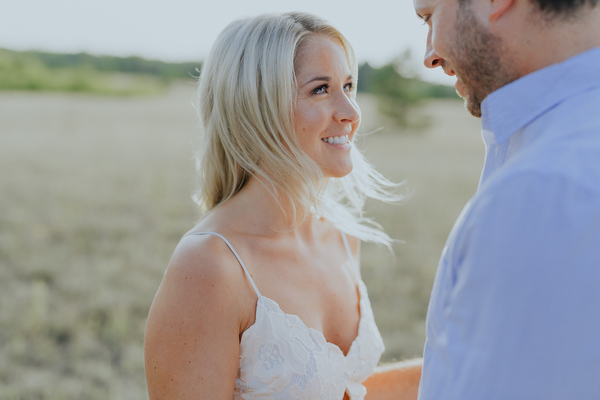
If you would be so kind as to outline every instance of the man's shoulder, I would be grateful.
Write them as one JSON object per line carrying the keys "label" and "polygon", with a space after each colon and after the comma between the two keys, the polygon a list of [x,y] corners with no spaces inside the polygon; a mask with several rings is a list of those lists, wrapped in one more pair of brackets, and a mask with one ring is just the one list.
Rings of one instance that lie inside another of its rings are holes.
{"label": "man's shoulder", "polygon": [[589,103],[600,104],[600,88],[591,96],[587,92],[584,100],[568,101],[555,107],[522,131],[516,141],[523,141],[517,146],[522,146],[497,172],[487,185],[492,191],[505,190],[514,186],[516,180],[529,182],[539,190],[559,185],[573,187],[581,187],[600,196],[600,185],[596,184],[600,181],[600,111]]}
{"label": "man's shoulder", "polygon": [[591,130],[597,132],[600,128],[600,112],[598,106],[600,103],[600,83],[588,87],[566,97],[556,104],[552,105],[540,118],[546,130],[555,130],[563,132],[586,132]]}
{"label": "man's shoulder", "polygon": [[[519,208],[528,203],[536,203],[553,204],[564,206],[582,206],[587,203],[591,207],[600,208],[600,160],[594,160],[586,155],[581,155],[577,157],[562,159],[558,156],[553,163],[545,161],[528,160],[509,166],[504,170],[500,171],[479,188],[477,195],[473,199],[474,205],[483,201],[492,202],[496,206],[504,203]],[[596,156],[600,159],[600,150]],[[590,159],[589,162],[585,162],[586,157]]]}

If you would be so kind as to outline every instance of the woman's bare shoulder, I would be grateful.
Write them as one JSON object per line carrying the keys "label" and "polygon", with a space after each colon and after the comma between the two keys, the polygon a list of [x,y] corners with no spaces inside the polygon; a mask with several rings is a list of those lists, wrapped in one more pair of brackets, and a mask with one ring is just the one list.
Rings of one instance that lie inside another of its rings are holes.
{"label": "woman's bare shoulder", "polygon": [[213,398],[232,396],[239,356],[239,335],[251,317],[251,310],[248,306],[252,293],[243,287],[246,283],[243,272],[236,259],[222,239],[212,235],[194,235],[183,238],[177,246],[151,308],[146,326],[145,347],[145,364],[150,398],[189,398],[183,394],[225,392]]}
{"label": "woman's bare shoulder", "polygon": [[181,239],[172,256],[168,266],[161,286],[168,286],[182,295],[176,297],[208,297],[202,300],[208,301],[212,299],[218,300],[222,297],[229,297],[223,295],[223,290],[245,284],[245,281],[241,266],[228,246],[221,238],[210,234],[188,235]]}
{"label": "woman's bare shoulder", "polygon": [[205,233],[203,234],[191,233],[184,236],[180,241],[176,247],[171,258],[167,271],[171,270],[175,273],[184,272],[191,272],[207,274],[224,273],[231,269],[226,266],[238,263],[233,254],[223,239],[213,234]]}
{"label": "woman's bare shoulder", "polygon": [[[147,335],[165,335],[164,326],[175,326],[184,325],[191,330],[178,330],[177,334],[188,333],[193,334],[198,329],[205,330],[208,322],[212,327],[235,331],[237,336],[249,317],[247,304],[251,302],[252,293],[248,291],[245,277],[242,269],[234,255],[222,239],[213,235],[195,235],[183,237],[174,252],[152,305],[148,320]],[[230,293],[237,293],[233,297]],[[158,332],[152,330],[156,328]]]}

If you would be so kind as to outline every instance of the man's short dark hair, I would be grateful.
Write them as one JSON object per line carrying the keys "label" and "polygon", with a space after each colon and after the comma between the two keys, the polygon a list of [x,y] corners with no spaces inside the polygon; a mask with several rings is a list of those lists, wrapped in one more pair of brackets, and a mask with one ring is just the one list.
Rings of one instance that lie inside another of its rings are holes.
{"label": "man's short dark hair", "polygon": [[599,4],[599,0],[532,0],[539,8],[539,9],[549,17],[559,17],[563,16],[566,17],[573,16],[578,11],[587,5],[594,7]]}
{"label": "man's short dark hair", "polygon": [[[549,18],[559,17],[564,17],[568,18],[573,16],[581,9],[587,5],[594,7],[600,3],[600,0],[530,0]],[[471,0],[458,0],[460,7],[470,6]]]}

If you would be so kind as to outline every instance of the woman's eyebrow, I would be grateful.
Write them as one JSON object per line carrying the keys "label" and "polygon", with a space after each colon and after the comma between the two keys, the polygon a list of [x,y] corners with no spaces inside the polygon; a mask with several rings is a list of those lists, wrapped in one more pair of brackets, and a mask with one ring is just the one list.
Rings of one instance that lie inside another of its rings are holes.
{"label": "woman's eyebrow", "polygon": [[331,80],[331,78],[327,76],[319,76],[312,78],[305,82],[302,86],[303,86],[312,82],[317,81],[321,81],[330,82]]}
{"label": "woman's eyebrow", "polygon": [[[331,82],[331,77],[327,76],[319,76],[312,78],[305,82],[301,85],[302,87],[312,82],[318,81]],[[349,76],[345,79],[348,81],[351,80],[354,80],[354,76],[352,75],[348,75]]]}

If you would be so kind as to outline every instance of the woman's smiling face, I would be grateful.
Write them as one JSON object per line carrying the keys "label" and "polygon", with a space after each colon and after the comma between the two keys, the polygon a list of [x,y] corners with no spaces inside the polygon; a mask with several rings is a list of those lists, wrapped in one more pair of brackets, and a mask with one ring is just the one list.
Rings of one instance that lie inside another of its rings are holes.
{"label": "woman's smiling face", "polygon": [[341,177],[346,175],[352,170],[351,151],[353,138],[360,121],[360,110],[356,102],[356,77],[352,75],[344,49],[338,41],[321,35],[313,35],[303,43],[297,56],[296,67],[296,79],[298,87],[298,95],[294,110],[294,121],[295,131],[300,145],[306,154],[319,165],[324,177]]}

